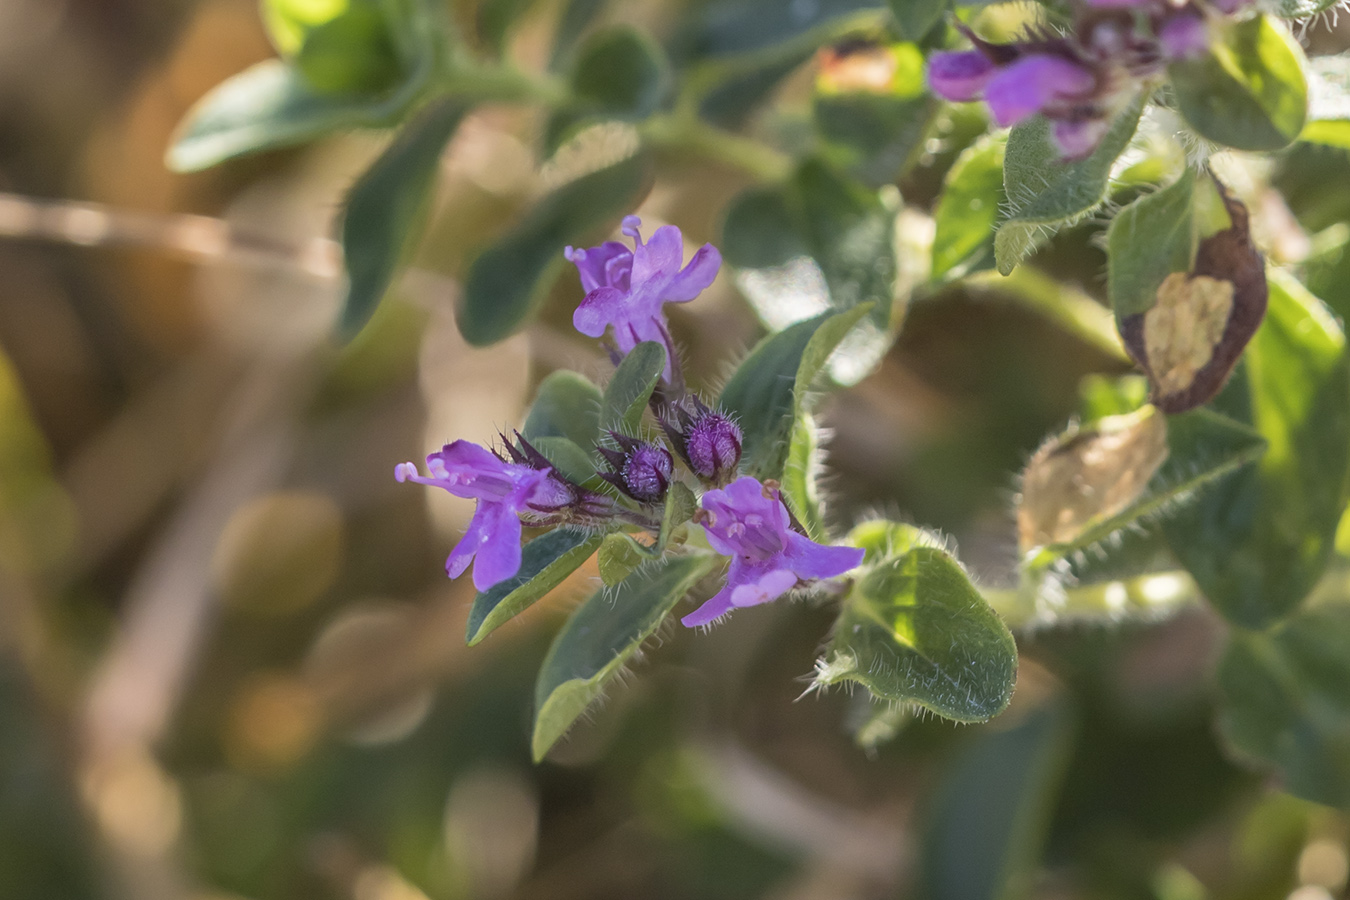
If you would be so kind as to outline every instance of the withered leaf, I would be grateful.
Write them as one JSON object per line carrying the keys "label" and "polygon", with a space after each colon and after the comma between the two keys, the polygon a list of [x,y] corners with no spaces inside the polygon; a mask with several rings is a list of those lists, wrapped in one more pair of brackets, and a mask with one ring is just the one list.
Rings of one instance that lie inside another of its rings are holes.
{"label": "withered leaf", "polygon": [[1158,288],[1156,304],[1145,312],[1120,318],[1120,330],[1126,348],[1150,379],[1152,403],[1164,412],[1176,415],[1204,404],[1221,389],[1265,315],[1268,293],[1263,258],[1252,243],[1247,208],[1214,179],[1231,225],[1199,241],[1191,272],[1170,274]]}
{"label": "withered leaf", "polygon": [[1024,554],[1032,548],[1072,543],[1094,525],[1122,512],[1137,500],[1168,455],[1166,418],[1150,406],[1131,414],[1104,418],[1088,427],[1062,435],[1043,446],[1033,457],[1023,473],[1021,500],[1017,512],[1019,543]]}

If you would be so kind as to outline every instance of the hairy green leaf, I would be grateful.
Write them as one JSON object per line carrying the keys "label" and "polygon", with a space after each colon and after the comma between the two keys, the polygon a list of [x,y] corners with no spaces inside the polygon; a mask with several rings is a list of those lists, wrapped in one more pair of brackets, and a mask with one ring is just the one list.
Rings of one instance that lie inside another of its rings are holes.
{"label": "hairy green leaf", "polygon": [[532,744],[534,758],[540,761],[627,662],[691,587],[715,565],[716,557],[708,555],[669,556],[632,574],[616,587],[595,593],[573,614],[556,637],[542,665],[536,685],[536,708]]}
{"label": "hairy green leaf", "polygon": [[469,645],[477,644],[498,627],[524,610],[557,586],[584,563],[601,544],[602,534],[563,528],[558,528],[537,537],[523,546],[521,567],[516,575],[477,595],[470,612],[466,639]]}
{"label": "hairy green leaf", "polygon": [[640,343],[624,357],[605,389],[601,407],[600,421],[601,428],[635,436],[640,426],[643,414],[666,365],[666,350],[661,344],[649,341]]}
{"label": "hairy green leaf", "polygon": [[582,447],[593,447],[599,435],[602,395],[600,389],[584,376],[569,370],[558,370],[546,377],[541,384],[522,430],[523,436],[529,440],[546,437],[565,437]]}
{"label": "hairy green leaf", "polygon": [[986,266],[992,261],[995,226],[1005,201],[1003,177],[1006,135],[986,135],[963,150],[945,177],[943,191],[935,210],[935,232],[932,250],[932,277],[959,276]]}
{"label": "hairy green leaf", "polygon": [[1107,232],[1108,264],[1108,294],[1117,319],[1146,312],[1156,304],[1158,289],[1168,275],[1175,272],[1186,272],[1190,267],[1195,244],[1192,223],[1192,195],[1195,183],[1193,172],[1188,168],[1177,181],[1130,204],[1114,218]]}

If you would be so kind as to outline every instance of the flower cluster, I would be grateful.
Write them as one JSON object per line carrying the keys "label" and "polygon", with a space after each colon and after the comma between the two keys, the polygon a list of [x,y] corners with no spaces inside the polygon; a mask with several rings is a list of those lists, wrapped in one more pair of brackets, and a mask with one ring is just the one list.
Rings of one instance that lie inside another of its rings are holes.
{"label": "flower cluster", "polygon": [[1092,153],[1118,113],[1170,62],[1202,54],[1210,44],[1210,19],[1235,11],[1245,0],[1082,0],[1074,28],[1065,36],[1031,33],[1023,40],[1008,44],[991,44],[961,26],[975,48],[969,51],[935,53],[929,61],[928,79],[933,92],[956,103],[984,99],[996,125],[1010,127],[1038,113],[1051,120],[1053,141],[1064,159],[1079,159]]}
{"label": "flower cluster", "polygon": [[709,547],[730,559],[724,588],[682,621],[688,626],[706,625],[735,608],[769,602],[809,581],[840,576],[862,562],[863,550],[822,545],[799,533],[775,483],[740,475],[742,432],[734,419],[685,390],[663,306],[667,302],[689,302],[714,281],[722,259],[713,246],[704,244],[684,266],[682,233],[673,226],[660,227],[643,243],[637,216],[623,220],[622,232],[633,239],[633,249],[615,240],[588,249],[566,248],[565,257],[576,266],[587,295],[574,314],[575,327],[588,337],[609,338],[616,363],[643,341],[655,341],[666,347],[666,369],[649,405],[669,445],[613,431],[593,451],[609,466],[595,475],[616,490],[612,496],[571,481],[517,432],[497,453],[461,439],[428,456],[425,476],[410,462],[396,466],[396,479],[438,487],[478,502],[470,526],[447,560],[447,573],[454,579],[473,565],[473,584],[482,591],[518,574],[522,558],[522,525],[612,528],[635,525],[659,532],[664,504],[671,485],[684,477],[676,469],[677,458],[703,492],[693,521],[701,526]]}

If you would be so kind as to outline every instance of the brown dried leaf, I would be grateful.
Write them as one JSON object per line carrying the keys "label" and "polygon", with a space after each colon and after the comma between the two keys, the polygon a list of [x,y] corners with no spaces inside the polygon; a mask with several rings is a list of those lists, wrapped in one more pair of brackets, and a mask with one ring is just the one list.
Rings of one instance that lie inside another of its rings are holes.
{"label": "brown dried leaf", "polygon": [[1168,455],[1166,418],[1149,406],[1133,414],[1103,418],[1088,428],[1069,432],[1047,443],[1034,455],[1023,474],[1022,494],[1017,514],[1019,543],[1024,553],[1035,547],[1072,543],[1092,526],[1126,510],[1142,493]]}

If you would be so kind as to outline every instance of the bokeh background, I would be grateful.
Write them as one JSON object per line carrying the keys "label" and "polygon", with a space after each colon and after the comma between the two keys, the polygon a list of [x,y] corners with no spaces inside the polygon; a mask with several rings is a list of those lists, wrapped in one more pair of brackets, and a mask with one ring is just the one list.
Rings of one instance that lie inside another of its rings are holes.
{"label": "bokeh background", "polygon": [[[195,99],[229,75],[272,55],[253,0],[0,0],[0,898],[195,900],[546,898],[826,898],[1047,896],[1180,899],[1344,896],[1347,820],[1279,793],[1225,758],[1212,731],[1211,658],[1222,626],[1201,608],[1155,623],[1077,626],[1019,635],[1023,659],[1014,707],[990,727],[906,720],[892,741],[858,740],[853,729],[873,712],[847,692],[801,694],[832,615],[800,603],[745,610],[705,635],[667,629],[620,687],[540,766],[528,758],[534,675],[554,627],[595,582],[593,565],[477,648],[463,645],[471,585],[446,581],[441,564],[472,508],[393,479],[393,467],[457,437],[486,442],[518,422],[540,378],[563,366],[603,379],[609,361],[567,324],[581,289],[564,277],[537,323],[487,351],[460,340],[452,316],[465,263],[540,189],[538,114],[493,106],[474,111],[446,153],[429,236],[370,326],[346,346],[331,337],[340,290],[333,221],[344,191],[388,138],[372,131],[177,176],[162,164],[174,127]],[[839,527],[877,510],[951,534],[977,578],[997,584],[1015,562],[1010,503],[1021,464],[1075,410],[1082,376],[1127,371],[1119,358],[992,286],[914,306],[901,339],[874,375],[826,403],[832,517]],[[695,385],[714,387],[762,330],[725,272],[708,294],[671,314]],[[681,225],[691,246],[719,237],[719,212],[745,176],[701,162],[668,156],[640,215]],[[1057,242],[1039,264],[1097,297],[1103,261],[1087,225]],[[698,9],[643,0],[604,13],[669,37]],[[512,39],[519,59],[544,58],[558,3],[530,4]],[[806,117],[813,61],[785,81],[772,106],[778,130]],[[900,187],[907,203],[922,210],[939,187],[943,147],[934,145],[927,165]],[[1341,215],[1346,198],[1299,173],[1286,181],[1323,220]],[[1322,156],[1323,173],[1350,175],[1344,158]]]}

